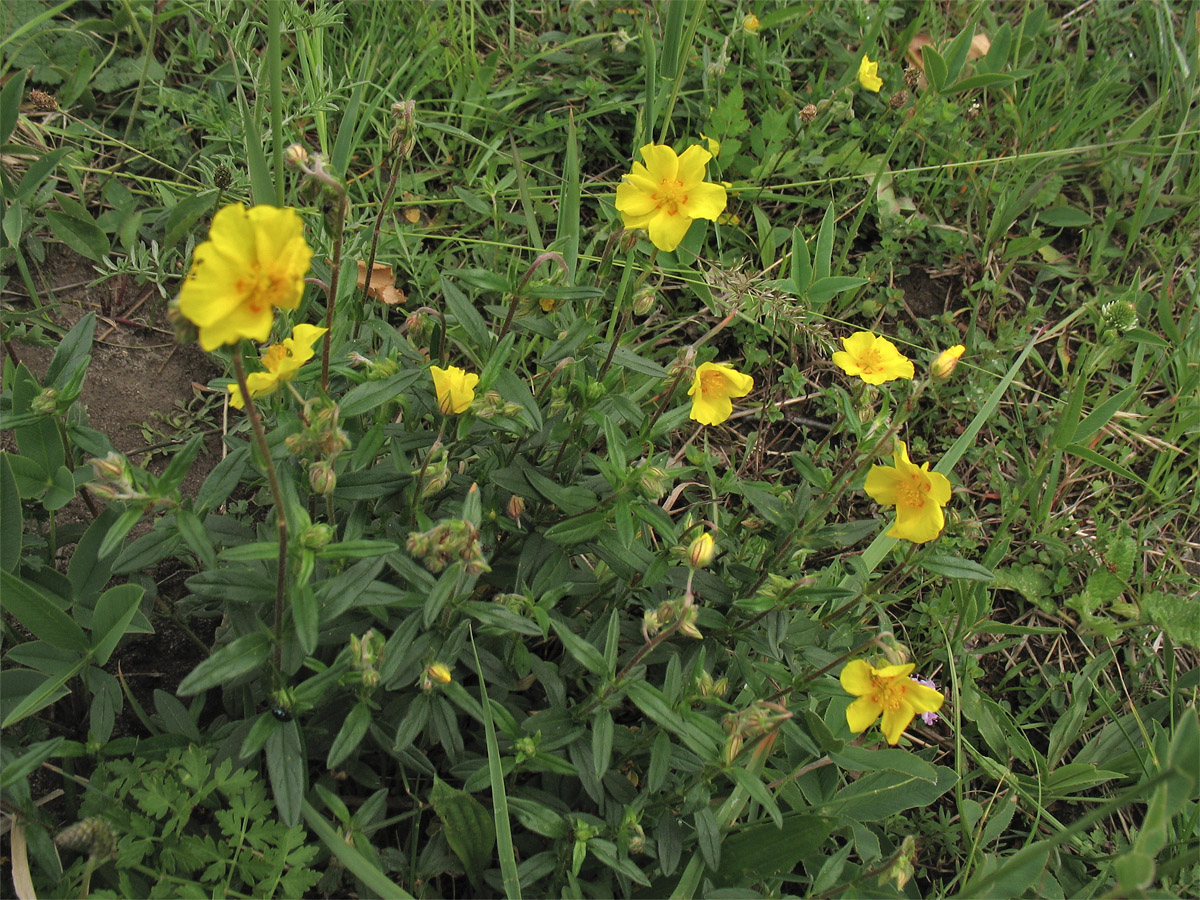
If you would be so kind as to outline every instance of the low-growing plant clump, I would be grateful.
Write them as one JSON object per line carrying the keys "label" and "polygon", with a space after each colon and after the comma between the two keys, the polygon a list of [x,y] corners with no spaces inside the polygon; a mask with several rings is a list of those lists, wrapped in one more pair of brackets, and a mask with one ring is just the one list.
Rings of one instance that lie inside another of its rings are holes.
{"label": "low-growing plant clump", "polygon": [[[0,107],[5,206],[0,562],[3,607],[2,790],[14,896],[1179,897],[1196,894],[1200,769],[1197,467],[1200,339],[1195,238],[1200,212],[1197,33],[1189,10],[1155,1],[1073,8],[700,2],[521,4],[128,3],[111,8],[85,2],[8,7]],[[115,331],[158,328],[219,373],[142,448],[115,446],[82,398],[96,351]],[[69,303],[56,294],[56,261],[69,252],[88,260],[105,301]],[[145,641],[184,669],[147,687],[127,667]]]}

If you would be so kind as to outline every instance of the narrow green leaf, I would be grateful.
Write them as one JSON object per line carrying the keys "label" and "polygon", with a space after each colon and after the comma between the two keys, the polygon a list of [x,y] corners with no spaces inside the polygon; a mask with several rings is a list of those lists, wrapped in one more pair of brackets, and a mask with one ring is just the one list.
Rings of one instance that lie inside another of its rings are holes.
{"label": "narrow green leaf", "polygon": [[814,283],[830,277],[831,273],[833,247],[836,230],[836,218],[834,206],[831,202],[827,207],[819,228],[813,263],[813,271],[812,275]]}
{"label": "narrow green leaf", "polygon": [[178,696],[190,696],[239,677],[264,664],[268,658],[271,646],[270,636],[264,632],[255,632],[238,638],[203,661],[182,681],[177,690]]}
{"label": "narrow green leaf", "polygon": [[391,898],[398,900],[414,900],[413,896],[386,877],[375,864],[360,853],[352,844],[348,844],[343,838],[317,811],[308,801],[304,800],[301,804],[301,812],[307,825],[328,850],[357,878],[361,880],[376,896]]}
{"label": "narrow green leaf", "polygon": [[484,870],[492,858],[496,842],[495,827],[486,809],[480,801],[465,791],[452,788],[436,776],[430,798],[431,805],[442,823],[447,842],[460,860],[472,885],[478,887]]}
{"label": "narrow green leaf", "polygon": [[45,761],[53,756],[65,739],[61,736],[30,745],[27,751],[17,759],[7,762],[0,771],[0,789],[6,790],[12,785],[29,774],[36,769]]}
{"label": "narrow green leaf", "polygon": [[334,740],[327,755],[326,768],[332,770],[356,750],[371,725],[371,706],[363,701],[359,701],[346,717],[338,734]]}
{"label": "narrow green leaf", "polygon": [[57,647],[85,653],[91,644],[82,628],[34,585],[7,571],[0,571],[0,594],[4,599],[4,610],[15,618],[37,638]]}
{"label": "narrow green leaf", "polygon": [[992,570],[972,561],[949,554],[929,554],[918,557],[917,562],[921,567],[930,572],[952,578],[979,581],[991,581],[995,576]]}
{"label": "narrow green leaf", "polygon": [[1110,421],[1114,415],[1124,407],[1134,396],[1137,389],[1132,386],[1121,391],[1097,406],[1078,424],[1070,441],[1071,444],[1081,444]]}
{"label": "narrow green leaf", "polygon": [[129,625],[137,611],[144,593],[144,588],[135,584],[122,584],[105,591],[98,599],[92,619],[92,650],[95,662],[99,666],[106,665],[120,638],[124,636]]}
{"label": "narrow green leaf", "polygon": [[298,824],[308,781],[308,766],[302,750],[297,721],[292,720],[275,729],[267,739],[264,747],[269,779],[281,822],[290,827]]}
{"label": "narrow green leaf", "polygon": [[0,451],[0,570],[15,574],[20,563],[23,538],[23,514],[20,497],[9,460],[10,454]]}
{"label": "narrow green leaf", "polygon": [[107,256],[111,249],[107,235],[93,220],[77,216],[71,216],[56,210],[47,210],[44,215],[51,231],[56,238],[76,252],[93,261],[99,262]]}
{"label": "narrow green leaf", "polygon": [[607,668],[604,657],[592,644],[572,632],[568,624],[556,618],[551,618],[550,623],[556,634],[569,654],[595,676],[605,677]]}

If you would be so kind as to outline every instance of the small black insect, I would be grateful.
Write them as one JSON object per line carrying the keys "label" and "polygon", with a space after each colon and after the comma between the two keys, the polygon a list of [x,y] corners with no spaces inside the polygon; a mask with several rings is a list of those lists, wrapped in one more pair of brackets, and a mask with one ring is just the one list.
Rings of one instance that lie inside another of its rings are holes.
{"label": "small black insect", "polygon": [[292,714],[286,709],[280,706],[277,706],[271,709],[271,713],[275,718],[281,722],[287,722],[292,720]]}

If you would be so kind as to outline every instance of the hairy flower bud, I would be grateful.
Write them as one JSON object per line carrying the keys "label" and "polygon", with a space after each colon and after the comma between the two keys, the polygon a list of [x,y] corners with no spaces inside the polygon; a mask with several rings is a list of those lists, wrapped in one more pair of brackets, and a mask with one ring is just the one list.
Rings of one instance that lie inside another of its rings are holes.
{"label": "hairy flower bud", "polygon": [[284,155],[286,164],[294,168],[302,168],[309,162],[310,158],[309,150],[301,144],[295,143],[286,148]]}
{"label": "hairy flower bud", "polygon": [[309,469],[309,481],[312,492],[318,495],[324,495],[332,493],[335,489],[337,484],[337,476],[333,464],[323,460],[313,464]]}
{"label": "hairy flower bud", "polygon": [[902,89],[892,94],[889,100],[890,107],[894,110],[902,108],[907,103],[909,96],[908,91]]}
{"label": "hairy flower bud", "polygon": [[798,113],[800,120],[804,125],[811,124],[817,117],[818,113],[818,109],[816,105],[810,103],[804,106]]}
{"label": "hairy flower bud", "polygon": [[952,374],[965,350],[964,345],[954,345],[941,353],[930,365],[930,370],[933,377],[940,379],[948,378]]}
{"label": "hairy flower bud", "polygon": [[106,819],[97,816],[84,819],[62,831],[54,838],[54,843],[59,847],[88,853],[89,857],[99,863],[116,856],[117,840],[114,828]]}
{"label": "hairy flower bud", "polygon": [[233,180],[233,174],[230,168],[224,164],[219,164],[213,169],[212,180],[214,185],[218,190],[223,191],[227,190],[232,184]]}
{"label": "hairy flower bud", "polygon": [[327,524],[317,523],[309,526],[300,533],[300,543],[303,548],[313,551],[321,550],[330,543],[334,535],[333,528]]}
{"label": "hairy flower bud", "polygon": [[688,550],[689,566],[694,569],[706,568],[712,561],[716,553],[715,541],[712,535],[706,532],[692,541]]}
{"label": "hairy flower bud", "polygon": [[916,66],[909,66],[904,70],[903,77],[905,83],[910,90],[915,90],[919,87],[921,79],[921,72]]}
{"label": "hairy flower bud", "polygon": [[521,497],[517,495],[512,495],[509,500],[506,509],[506,513],[519,527],[520,523],[520,518],[526,507],[526,501]]}
{"label": "hairy flower bud", "polygon": [[657,292],[654,288],[646,287],[639,290],[635,295],[633,301],[633,310],[636,315],[641,316],[649,315],[657,306]]}
{"label": "hairy flower bud", "polygon": [[57,388],[51,387],[45,387],[31,402],[30,409],[35,415],[44,416],[53,415],[56,411],[58,402],[60,397],[60,393]]}

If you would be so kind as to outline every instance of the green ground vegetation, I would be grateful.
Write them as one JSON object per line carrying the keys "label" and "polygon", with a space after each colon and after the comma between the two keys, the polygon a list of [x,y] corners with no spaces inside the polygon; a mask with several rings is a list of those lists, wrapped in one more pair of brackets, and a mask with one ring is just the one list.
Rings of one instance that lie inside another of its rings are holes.
{"label": "green ground vegetation", "polygon": [[[12,886],[44,896],[1186,897],[1200,893],[1198,822],[1200,322],[1196,262],[1200,231],[1200,24],[1190,3],[675,2],[19,2],[0,9],[4,379],[0,407],[0,573],[3,604],[2,791]],[[118,457],[81,402],[101,309],[59,300],[54,275],[68,253],[86,259],[99,293],[122,281],[150,291],[160,325],[218,210],[232,203],[296,207],[315,255],[301,305],[276,317],[274,342],[302,323],[333,326],[289,386],[254,402],[258,421],[224,403],[239,368],[263,371],[250,341],[213,350],[211,392],[178,417],[143,429],[162,459]],[[716,150],[706,177],[727,184],[728,207],[668,253],[623,226],[614,191],[647,143]],[[840,673],[850,659],[913,664],[945,694],[944,706],[889,747],[878,727],[851,733]],[[954,487],[941,537],[921,545],[887,536],[893,514],[863,492],[872,465],[890,464],[898,440]],[[118,665],[131,642],[169,631],[187,636],[196,661],[178,682],[139,696]],[[915,377],[869,386],[831,362],[843,339],[865,330],[890,339],[915,365]],[[688,418],[694,366],[727,363],[755,380],[724,423],[704,426]],[[465,412],[440,410],[430,364],[479,375]],[[966,353],[947,378],[929,375],[935,356],[960,343]],[[55,349],[45,373],[19,364],[21,345]],[[862,57],[878,62],[879,91],[859,82]],[[186,473],[211,466],[199,490],[180,491]]]}

